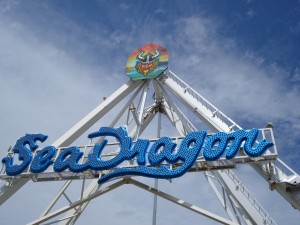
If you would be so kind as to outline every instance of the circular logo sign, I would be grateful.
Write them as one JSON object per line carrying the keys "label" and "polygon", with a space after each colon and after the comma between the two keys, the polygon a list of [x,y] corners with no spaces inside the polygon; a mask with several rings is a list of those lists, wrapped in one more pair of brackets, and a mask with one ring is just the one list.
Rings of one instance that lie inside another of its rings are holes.
{"label": "circular logo sign", "polygon": [[126,68],[126,73],[130,78],[134,80],[155,78],[168,68],[168,53],[167,49],[157,44],[151,43],[143,46],[134,51],[129,57],[127,61]]}

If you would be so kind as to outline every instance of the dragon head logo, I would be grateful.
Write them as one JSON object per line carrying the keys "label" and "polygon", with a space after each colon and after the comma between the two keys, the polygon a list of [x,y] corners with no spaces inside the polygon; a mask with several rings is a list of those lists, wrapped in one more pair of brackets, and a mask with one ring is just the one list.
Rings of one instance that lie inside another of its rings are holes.
{"label": "dragon head logo", "polygon": [[159,61],[158,57],[160,56],[160,52],[156,49],[154,54],[152,54],[149,52],[145,55],[143,57],[144,52],[142,51],[141,50],[140,54],[136,57],[138,61],[139,60],[136,64],[135,68],[136,68],[139,73],[144,75],[145,76],[146,76],[155,69],[158,65]]}

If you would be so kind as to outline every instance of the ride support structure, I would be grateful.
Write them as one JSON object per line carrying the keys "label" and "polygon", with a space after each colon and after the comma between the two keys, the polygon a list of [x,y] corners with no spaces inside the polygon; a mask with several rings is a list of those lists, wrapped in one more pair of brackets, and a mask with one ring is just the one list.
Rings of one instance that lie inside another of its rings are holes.
{"label": "ride support structure", "polygon": [[[202,152],[188,172],[195,172],[203,174],[211,189],[216,195],[228,218],[223,217],[185,201],[159,189],[158,184],[159,180],[155,178],[153,187],[136,179],[134,175],[120,176],[102,184],[97,183],[98,179],[114,170],[114,168],[98,171],[90,169],[83,172],[75,173],[67,169],[61,172],[56,172],[51,165],[43,173],[33,173],[28,169],[16,176],[8,176],[5,172],[5,167],[3,163],[0,175],[3,184],[0,190],[0,205],[4,204],[7,200],[28,182],[65,181],[64,184],[38,218],[27,224],[75,224],[78,219],[87,207],[90,201],[126,184],[135,186],[154,195],[152,224],[156,224],[157,196],[222,224],[277,224],[250,192],[239,178],[234,169],[239,164],[249,164],[257,174],[263,178],[270,189],[276,191],[296,209],[300,210],[300,179],[299,175],[278,158],[277,149],[272,128],[269,126],[260,130],[260,137],[271,141],[274,145],[259,157],[251,157],[243,153],[243,144],[236,158],[229,160],[224,157],[214,161],[205,161]],[[117,90],[51,145],[56,148],[58,153],[53,157],[54,162],[66,148],[101,120],[110,112],[111,121],[108,127],[116,127],[118,124],[124,126],[135,143],[147,128],[157,119],[156,130],[149,142],[153,143],[161,138],[162,119],[166,119],[177,131],[179,135],[170,138],[176,143],[180,143],[188,133],[199,130],[199,126],[204,127],[209,131],[208,137],[218,132],[228,133],[241,130],[241,127],[193,89],[165,66],[168,59],[159,61],[159,57],[166,57],[166,50],[153,44],[145,46],[152,46],[154,50],[148,49],[143,50],[139,49],[132,54],[134,60],[138,60],[135,67],[128,65],[127,74],[132,73],[131,79]],[[89,138],[89,143],[78,147],[83,154],[81,162],[86,162],[95,145],[103,142],[105,137]],[[76,201],[71,201],[66,192],[74,180],[82,181],[81,193]],[[102,158],[109,160],[117,156],[120,151],[120,142],[112,141],[107,144],[109,150],[102,154]],[[118,168],[135,168],[139,166],[134,160],[130,160],[126,163],[119,164]],[[62,207],[55,207],[60,198],[65,198],[70,203]],[[141,72],[140,78],[133,74],[133,70]],[[8,153],[8,157],[16,154],[12,149]],[[179,165],[164,164],[171,168],[181,166]],[[35,157],[41,149],[34,151]],[[189,119],[192,115],[197,121]],[[116,112],[112,118],[111,115],[112,111]],[[155,68],[159,68],[155,76]],[[90,182],[87,186],[86,182]]]}

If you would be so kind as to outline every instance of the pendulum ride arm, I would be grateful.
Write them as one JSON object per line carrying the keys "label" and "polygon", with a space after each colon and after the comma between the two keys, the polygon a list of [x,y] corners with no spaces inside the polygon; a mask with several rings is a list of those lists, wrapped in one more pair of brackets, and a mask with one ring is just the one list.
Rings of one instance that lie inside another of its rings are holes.
{"label": "pendulum ride arm", "polygon": [[[114,127],[120,118],[124,113],[130,106],[135,97],[136,97],[144,86],[144,84],[143,84],[139,86],[135,91],[121,110],[113,120],[110,124],[110,127]],[[68,187],[72,182],[72,180],[70,180],[65,183],[57,194],[45,209],[43,212],[40,217],[42,217],[49,213],[49,212],[58,200],[64,193],[65,195],[66,190]],[[96,181],[95,184],[96,185],[91,185],[87,188],[89,189],[88,193],[90,194],[99,189],[99,188]],[[104,137],[102,137],[96,142],[98,143],[102,142],[104,139]],[[86,188],[85,193],[87,190]],[[87,204],[88,203],[84,204],[87,205]]]}
{"label": "pendulum ride arm", "polygon": [[[68,146],[73,142],[89,128],[102,117],[108,112],[118,103],[140,85],[144,81],[134,81],[130,80],[130,81],[123,85],[115,92],[92,111],[62,136],[56,141],[52,145],[56,147],[64,146]],[[0,206],[16,192],[25,184],[29,181],[29,178],[20,178],[14,180],[8,184],[4,184],[0,189]]]}
{"label": "pendulum ride arm", "polygon": [[[166,75],[162,75],[160,79],[158,80],[160,84],[167,88],[173,94],[183,103],[194,112],[196,116],[216,131],[228,132],[242,128],[224,114],[204,98],[195,91],[183,81],[170,71]],[[287,175],[272,162],[264,163],[261,162],[249,164],[270,184],[271,189],[275,189],[279,193],[294,207],[300,211],[300,178],[298,174],[291,169],[279,159],[276,161],[281,164],[281,168],[283,168],[292,175]]]}
{"label": "pendulum ride arm", "polygon": [[[211,180],[209,176],[209,179],[205,173],[206,177],[210,182],[209,182],[220,201],[224,209],[232,220],[237,223],[241,220],[237,213],[233,213],[227,205],[226,206],[225,196],[227,196],[228,200],[232,203],[232,207],[234,211],[238,210],[247,224],[276,224],[273,219],[269,216],[260,204],[256,200],[254,205],[252,204],[249,199],[255,199],[249,192],[242,184],[242,183],[238,178],[230,169],[228,173],[221,173],[216,170],[210,172],[218,181],[223,189],[224,187],[224,192],[220,193]],[[181,136],[185,134],[196,129],[194,127],[171,99],[163,86],[160,83],[159,85],[164,95],[164,102],[163,109],[167,117],[174,125],[177,129]],[[234,175],[235,179],[243,188],[239,189],[236,188],[236,184],[230,178],[229,174]]]}

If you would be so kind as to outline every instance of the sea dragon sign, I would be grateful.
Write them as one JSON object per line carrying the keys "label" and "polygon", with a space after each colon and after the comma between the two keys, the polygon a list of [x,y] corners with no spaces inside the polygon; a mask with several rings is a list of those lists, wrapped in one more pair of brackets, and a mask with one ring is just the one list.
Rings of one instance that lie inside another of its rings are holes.
{"label": "sea dragon sign", "polygon": [[[111,136],[116,138],[120,146],[120,150],[114,158],[105,161],[102,153],[108,142],[106,139],[101,143],[95,144],[92,151],[83,160],[84,154],[77,146],[68,147],[60,150],[53,146],[48,146],[39,151],[35,152],[38,148],[37,141],[44,142],[48,137],[43,134],[27,134],[18,140],[12,150],[15,155],[7,154],[9,155],[1,160],[5,164],[6,174],[9,176],[16,176],[26,171],[29,166],[30,173],[40,173],[44,172],[51,166],[53,166],[53,171],[58,173],[67,170],[75,173],[79,173],[88,170],[102,171],[105,170],[110,171],[99,178],[98,183],[102,183],[116,177],[131,175],[136,175],[157,178],[167,179],[179,177],[186,173],[195,163],[201,152],[204,159],[208,161],[212,161],[217,160],[224,155],[229,160],[234,158],[242,146],[245,154],[251,157],[257,157],[262,155],[273,143],[269,142],[264,139],[259,141],[255,148],[253,145],[256,141],[259,131],[255,128],[248,131],[240,130],[229,133],[220,132],[208,137],[206,131],[194,131],[185,136],[179,146],[168,137],[163,137],[154,142],[150,148],[150,140],[146,139],[139,139],[133,143],[133,138],[129,136],[126,129],[122,127],[117,128],[107,127],[101,127],[98,131],[88,135],[88,138],[102,137]],[[126,66],[126,72],[129,77],[134,80],[155,78],[165,71],[168,66],[168,51],[164,47],[151,43],[141,47],[132,53],[129,57]],[[136,160],[135,166],[127,167],[121,167],[122,162]],[[13,159],[18,158],[18,163]]]}
{"label": "sea dragon sign", "polygon": [[[114,158],[107,160],[103,160],[101,155],[108,142],[105,138],[103,142],[95,144],[84,163],[80,163],[84,153],[76,146],[69,147],[63,150],[62,149],[57,157],[58,150],[53,146],[48,146],[39,151],[33,158],[33,152],[38,148],[37,141],[44,142],[48,137],[43,134],[27,134],[18,140],[13,149],[14,154],[18,156],[19,162],[15,164],[13,156],[8,156],[2,159],[2,163],[4,163],[6,168],[6,174],[9,176],[16,176],[24,172],[29,167],[30,173],[42,173],[52,165],[55,172],[61,172],[65,170],[69,170],[75,173],[79,173],[89,169],[98,171],[109,170],[112,171],[102,176],[98,181],[99,184],[107,181],[115,177],[130,175],[136,175],[154,178],[169,179],[181,176],[187,172],[195,163],[201,151],[204,159],[208,161],[218,160],[223,154],[228,159],[234,159],[242,145],[245,154],[251,157],[257,157],[262,155],[273,143],[269,142],[264,139],[260,140],[255,148],[253,145],[256,141],[259,131],[255,128],[248,131],[240,130],[229,133],[220,132],[208,137],[206,131],[197,131],[191,132],[184,137],[179,147],[168,137],[163,137],[154,142],[151,147],[149,139],[138,139],[134,144],[132,137],[128,136],[127,130],[122,127],[117,128],[107,127],[101,127],[98,131],[88,135],[88,138],[107,136],[115,137],[120,144],[120,151]],[[124,168],[118,166],[125,161],[136,160],[137,166]],[[178,163],[178,165],[171,170],[170,165]]]}

